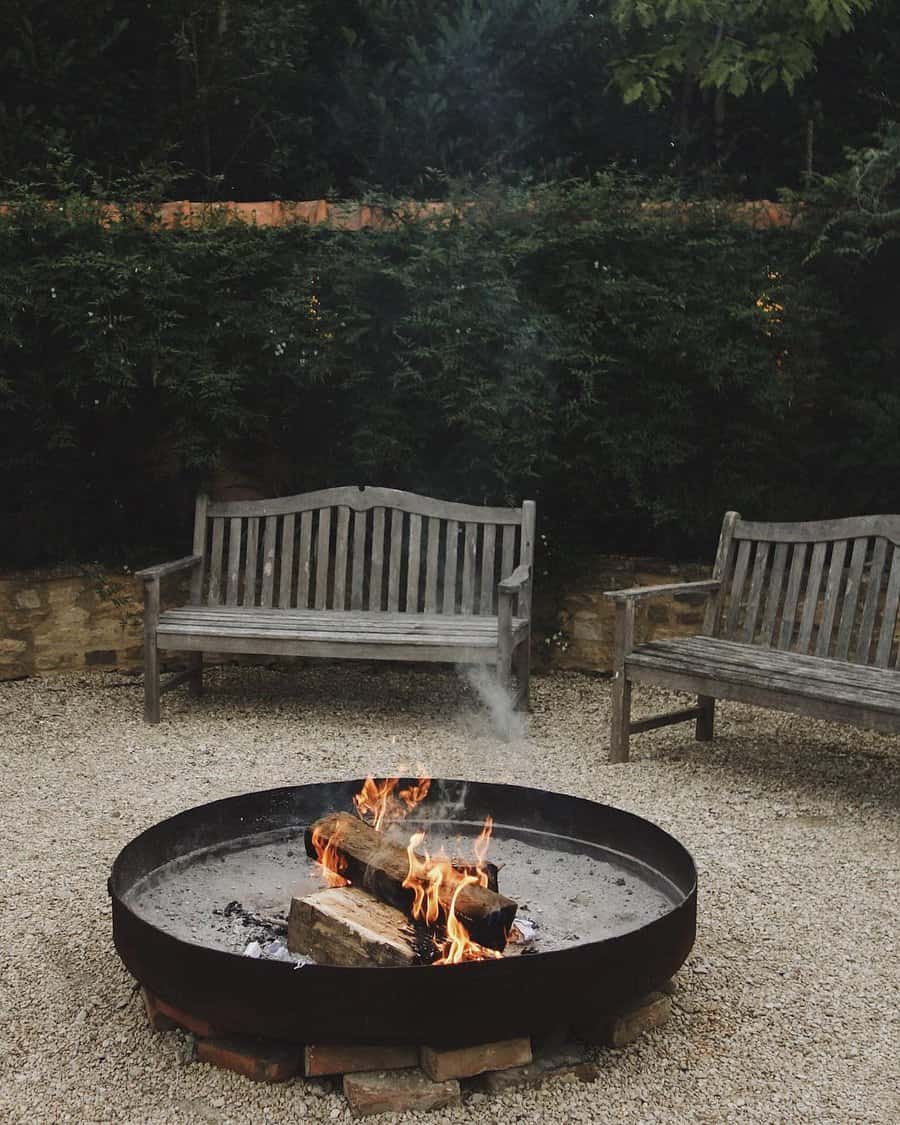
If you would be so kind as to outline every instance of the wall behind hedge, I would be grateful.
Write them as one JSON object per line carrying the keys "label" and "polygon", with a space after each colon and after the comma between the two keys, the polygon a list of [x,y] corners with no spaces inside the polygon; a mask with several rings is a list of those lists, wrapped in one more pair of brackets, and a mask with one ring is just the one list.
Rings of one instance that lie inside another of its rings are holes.
{"label": "wall behind hedge", "polygon": [[128,213],[111,226],[93,204],[71,199],[52,212],[42,202],[23,200],[0,220],[0,451],[4,533],[0,566],[19,567],[73,559],[119,561],[186,547],[194,492],[223,464],[249,465],[273,494],[350,482],[376,483],[477,502],[538,501],[541,527],[560,550],[580,540],[604,549],[708,556],[726,506],[765,518],[812,517],[891,507],[893,487],[879,463],[890,451],[874,439],[882,415],[865,404],[896,397],[890,363],[877,339],[859,348],[845,286],[803,264],[810,238],[800,228],[758,230],[700,204],[685,211],[640,208],[641,188],[612,176],[529,193],[487,192],[463,212],[354,232],[298,224],[264,229],[216,216],[196,229],[170,230],[146,214]]}

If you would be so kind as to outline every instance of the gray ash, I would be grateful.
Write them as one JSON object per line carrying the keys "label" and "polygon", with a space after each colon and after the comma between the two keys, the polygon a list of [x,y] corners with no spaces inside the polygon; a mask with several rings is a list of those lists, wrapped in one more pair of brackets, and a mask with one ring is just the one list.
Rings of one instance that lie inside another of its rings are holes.
{"label": "gray ash", "polygon": [[[264,944],[285,935],[291,897],[303,897],[323,888],[321,868],[296,848],[301,827],[231,840],[228,845],[201,849],[158,868],[130,889],[126,903],[139,915],[180,940],[241,954],[252,939]],[[500,869],[501,892],[520,903],[518,916],[538,924],[531,950],[541,952],[616,936],[667,912],[682,899],[677,889],[652,869],[635,860],[599,846],[499,824],[494,829],[490,855]],[[432,855],[443,845],[447,855],[469,855],[481,824],[430,821],[427,826]],[[434,942],[429,934],[412,934],[425,962],[434,960]]]}

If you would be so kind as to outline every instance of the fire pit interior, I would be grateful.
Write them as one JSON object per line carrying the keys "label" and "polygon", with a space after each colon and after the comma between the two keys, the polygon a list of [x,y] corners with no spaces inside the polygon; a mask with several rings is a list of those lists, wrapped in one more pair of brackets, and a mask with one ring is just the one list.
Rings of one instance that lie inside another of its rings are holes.
{"label": "fire pit interior", "polygon": [[513,786],[434,779],[368,779],[255,792],[188,810],[147,830],[121,851],[110,877],[116,947],[130,971],[151,993],[229,1033],[259,1035],[298,1043],[463,1044],[576,1027],[634,1002],[670,978],[688,955],[695,933],[696,872],[686,849],[659,827],[626,812],[578,798]]}

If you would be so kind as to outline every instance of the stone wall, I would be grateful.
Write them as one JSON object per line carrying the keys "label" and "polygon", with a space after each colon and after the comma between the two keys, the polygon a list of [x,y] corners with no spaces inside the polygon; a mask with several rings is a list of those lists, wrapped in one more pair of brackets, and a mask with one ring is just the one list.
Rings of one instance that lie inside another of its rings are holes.
{"label": "stone wall", "polygon": [[[139,668],[142,661],[142,615],[140,582],[130,575],[90,568],[0,574],[0,680],[59,670],[98,667]],[[669,565],[658,560],[596,555],[583,558],[555,588],[536,580],[534,652],[537,666],[605,672],[612,668],[613,605],[601,595],[607,589],[709,577],[709,567],[698,565]],[[660,597],[639,609],[636,627],[637,639],[698,631],[702,614],[697,604]]]}
{"label": "stone wall", "polygon": [[[611,672],[613,659],[614,605],[602,594],[606,590],[710,578],[710,566],[701,564],[669,564],[658,559],[594,555],[582,558],[554,590],[536,584],[534,635],[535,656],[539,665],[584,671]],[[636,643],[656,637],[685,635],[699,631],[702,624],[702,601],[660,597],[638,604],[635,625]]]}
{"label": "stone wall", "polygon": [[110,573],[94,568],[9,573],[0,576],[0,680],[51,671],[99,666],[139,667],[142,661],[142,616],[140,583],[131,576]]}

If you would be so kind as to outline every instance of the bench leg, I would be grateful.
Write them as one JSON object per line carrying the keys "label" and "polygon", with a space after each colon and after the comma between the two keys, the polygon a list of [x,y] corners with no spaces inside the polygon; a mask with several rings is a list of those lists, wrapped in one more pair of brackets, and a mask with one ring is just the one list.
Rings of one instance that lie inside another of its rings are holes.
{"label": "bench leg", "polygon": [[513,659],[515,673],[517,681],[516,710],[529,711],[530,663],[530,637],[519,644]]}
{"label": "bench leg", "polygon": [[498,624],[496,670],[497,683],[508,699],[511,687],[514,656],[512,637],[512,599],[501,591],[498,607]]}
{"label": "bench leg", "polygon": [[628,761],[629,755],[630,717],[632,684],[626,678],[625,669],[619,669],[615,674],[612,691],[610,746],[609,760],[613,763],[622,763]]}
{"label": "bench leg", "polygon": [[714,733],[714,718],[715,698],[701,695],[697,697],[697,702],[700,713],[697,718],[695,729],[695,738],[699,741],[709,741],[713,739]]}
{"label": "bench leg", "polygon": [[199,696],[203,694],[203,656],[202,652],[196,652],[190,654],[188,658],[188,665],[192,673],[188,683],[188,688],[190,695]]}
{"label": "bench leg", "polygon": [[490,707],[496,731],[499,737],[505,741],[511,739],[512,729],[511,721],[512,713],[512,702],[510,698],[512,682],[513,654],[502,643],[498,649],[498,654],[496,664],[496,682],[503,698]]}
{"label": "bench leg", "polygon": [[633,646],[635,622],[635,601],[629,600],[616,603],[614,634],[614,678],[612,688],[609,762],[620,763],[628,761],[629,749],[631,699],[632,685],[627,679],[626,659]]}
{"label": "bench leg", "polygon": [[144,718],[147,723],[155,724],[160,722],[160,682],[159,655],[155,635],[149,635],[145,636],[144,653]]}

